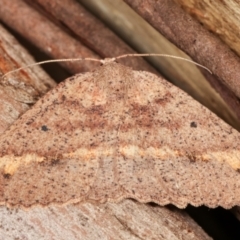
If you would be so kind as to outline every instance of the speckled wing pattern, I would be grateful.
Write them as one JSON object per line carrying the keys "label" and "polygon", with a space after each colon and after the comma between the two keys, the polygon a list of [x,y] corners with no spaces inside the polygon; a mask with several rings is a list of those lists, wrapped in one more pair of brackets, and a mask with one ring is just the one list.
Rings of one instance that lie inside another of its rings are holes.
{"label": "speckled wing pattern", "polygon": [[95,202],[118,201],[124,198],[133,198],[141,202],[153,202],[163,205],[170,203],[182,208],[189,204],[196,206],[203,204],[210,207],[222,206],[228,208],[234,205],[240,205],[240,156],[240,134],[182,91],[158,77],[150,73],[132,70],[113,61],[104,65],[92,72],[78,75],[68,79],[49,92],[7,130],[0,138],[0,204],[17,205],[28,207],[35,204],[46,205],[53,203],[59,203],[91,201]]}

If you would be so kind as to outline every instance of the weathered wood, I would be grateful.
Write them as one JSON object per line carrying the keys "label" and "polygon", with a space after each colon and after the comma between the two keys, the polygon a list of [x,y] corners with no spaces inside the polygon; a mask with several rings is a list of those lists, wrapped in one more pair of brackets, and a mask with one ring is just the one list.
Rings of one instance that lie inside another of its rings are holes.
{"label": "weathered wood", "polygon": [[[63,1],[59,0],[51,1],[53,0],[38,0],[33,3],[35,4],[38,3],[45,11],[54,16],[54,20],[55,19],[62,23],[66,26],[87,46],[97,53],[103,58],[110,57],[115,57],[123,54],[134,53],[133,49],[131,48],[112,31],[98,19],[84,8],[79,3],[74,0],[67,0]],[[119,60],[120,64],[122,61],[126,65],[131,67],[136,70],[146,70],[155,73],[157,73],[155,69],[148,64],[141,58],[128,58],[126,59]],[[30,5],[34,2],[29,1]]]}
{"label": "weathered wood", "polygon": [[[71,36],[65,32],[59,27],[54,24],[50,21],[43,15],[27,4],[21,0],[15,0],[9,1],[5,0],[1,0],[0,3],[1,6],[0,11],[0,19],[8,25],[13,28],[23,36],[29,40],[37,46],[47,54],[54,58],[68,58],[87,57],[100,58],[98,55]],[[79,62],[74,62],[62,63],[71,73],[83,72],[88,71],[99,65],[95,63],[87,61],[83,61]]]}
{"label": "weathered wood", "polygon": [[205,27],[215,34],[236,52],[239,57],[240,53],[239,39],[240,37],[240,24],[239,26],[240,18],[240,6],[239,1],[233,0],[210,1],[208,0],[173,0],[176,2],[187,12],[190,14],[200,22],[204,24]]}
{"label": "weathered wood", "polygon": [[[35,99],[40,97],[49,90],[56,85],[54,81],[43,71],[42,71],[40,67],[35,67],[37,68],[28,69],[9,75],[8,78],[0,80],[0,94],[1,98],[0,109],[0,133],[4,132],[15,120],[29,108],[29,103],[34,103]],[[16,40],[0,25],[0,54],[1,58],[0,63],[0,71],[1,75],[9,71],[24,65],[30,64],[34,62],[33,59],[24,48],[20,46]]]}
{"label": "weathered wood", "polygon": [[[39,1],[40,6],[46,7],[46,11],[36,6],[36,2],[29,1],[29,5],[21,0],[14,0],[10,2],[9,1],[1,0],[0,19],[13,28],[22,35],[36,45],[47,54],[56,59],[63,58],[71,58],[84,57],[101,58],[115,56],[134,51],[128,46],[112,32],[77,3],[71,0],[65,1]],[[85,72],[99,65],[95,63],[84,61],[79,62],[75,62],[61,63],[72,73]],[[143,60],[137,58],[125,60],[126,64],[136,69],[147,70],[156,73],[158,72]],[[71,14],[71,18],[67,17]]]}
{"label": "weathered wood", "polygon": [[208,240],[212,239],[204,233],[202,229],[184,212],[173,207],[169,208],[138,203],[131,200],[125,200],[117,204],[113,203],[95,205],[88,203],[74,205],[74,204],[63,206],[50,206],[46,208],[36,207],[28,210],[16,209],[8,209],[4,207],[0,207],[0,234],[1,238],[7,240],[18,239],[58,239],[85,240],[108,239],[113,239],[118,240],[122,239],[135,240],[149,239],[170,240]]}

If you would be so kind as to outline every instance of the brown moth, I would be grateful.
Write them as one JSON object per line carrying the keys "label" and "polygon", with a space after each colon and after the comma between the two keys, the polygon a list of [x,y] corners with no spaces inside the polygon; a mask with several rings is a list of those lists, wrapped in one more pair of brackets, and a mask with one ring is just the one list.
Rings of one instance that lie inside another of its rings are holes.
{"label": "brown moth", "polygon": [[125,198],[133,198],[141,202],[153,202],[163,205],[171,203],[183,209],[188,204],[198,206],[203,204],[210,207],[222,206],[229,208],[240,203],[240,134],[181,90],[162,79],[148,72],[136,71],[112,61],[108,61],[93,72],[77,75],[68,79],[49,92],[7,130],[0,138],[0,204],[17,205],[28,207],[36,204],[45,205],[53,203],[81,202],[85,201],[102,202],[110,201],[115,202]]}

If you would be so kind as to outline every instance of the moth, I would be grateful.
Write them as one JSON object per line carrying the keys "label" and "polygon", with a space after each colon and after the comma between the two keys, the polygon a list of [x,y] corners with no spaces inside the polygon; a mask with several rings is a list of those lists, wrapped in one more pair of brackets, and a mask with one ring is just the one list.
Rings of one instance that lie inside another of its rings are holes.
{"label": "moth", "polygon": [[221,206],[227,208],[240,204],[240,134],[184,92],[156,75],[142,71],[135,71],[117,63],[111,59],[102,61],[103,65],[91,72],[76,75],[61,83],[36,102],[34,106],[17,120],[0,138],[0,203],[12,206],[18,205],[28,207],[35,205],[48,205],[52,203],[64,204],[70,202],[116,202],[126,198],[132,198],[142,202],[154,202],[161,205],[173,204],[180,208],[184,208],[188,203],[195,206],[204,205],[211,207]]}

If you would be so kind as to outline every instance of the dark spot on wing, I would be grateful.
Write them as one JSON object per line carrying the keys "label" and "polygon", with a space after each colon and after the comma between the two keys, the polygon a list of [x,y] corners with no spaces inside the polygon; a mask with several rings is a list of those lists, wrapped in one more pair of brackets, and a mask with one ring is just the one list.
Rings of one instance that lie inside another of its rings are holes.
{"label": "dark spot on wing", "polygon": [[42,125],[41,128],[42,131],[46,131],[45,132],[49,130],[49,129],[46,125]]}
{"label": "dark spot on wing", "polygon": [[51,162],[52,167],[54,165],[56,165],[60,163],[60,160],[58,159],[52,159]]}
{"label": "dark spot on wing", "polygon": [[191,122],[190,125],[190,127],[195,128],[197,128],[197,123],[195,122]]}
{"label": "dark spot on wing", "polygon": [[11,175],[12,174],[6,173],[2,175],[4,176],[3,177],[6,179],[10,179]]}

